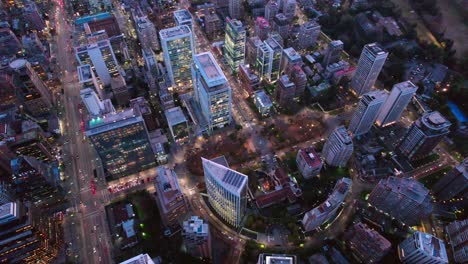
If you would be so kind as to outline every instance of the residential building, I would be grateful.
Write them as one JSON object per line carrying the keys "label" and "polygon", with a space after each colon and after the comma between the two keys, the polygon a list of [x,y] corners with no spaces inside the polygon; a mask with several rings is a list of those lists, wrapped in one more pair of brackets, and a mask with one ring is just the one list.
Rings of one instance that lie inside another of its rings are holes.
{"label": "residential building", "polygon": [[185,215],[188,211],[187,203],[185,197],[180,188],[177,177],[176,173],[172,170],[164,166],[158,166],[157,171],[158,175],[155,180],[156,200],[161,217],[163,225],[167,227],[174,227],[179,225],[180,221]]}
{"label": "residential building", "polygon": [[270,34],[271,28],[270,23],[263,17],[256,17],[254,28],[255,36],[259,37],[262,41],[266,40],[268,37],[269,32]]}
{"label": "residential building", "polygon": [[195,55],[193,35],[189,27],[184,25],[171,28],[165,29],[159,31],[165,66],[175,92],[184,92],[185,89],[192,86],[192,76],[190,66],[193,62],[193,56]]}
{"label": "residential building", "polygon": [[250,0],[248,1],[247,1],[250,10],[252,14],[252,18],[263,17],[265,16],[265,12],[266,0]]}
{"label": "residential building", "polygon": [[276,168],[273,173],[270,171],[266,176],[259,179],[259,190],[253,190],[253,194],[255,195],[255,202],[258,208],[263,208],[271,206],[278,203],[286,201],[290,204],[294,203],[301,197],[303,193],[301,189],[297,183],[281,168]]}
{"label": "residential building", "polygon": [[289,67],[288,73],[292,82],[294,83],[295,87],[295,98],[299,99],[303,98],[303,97],[307,83],[307,76],[299,65],[294,65]]}
{"label": "residential building", "polygon": [[331,166],[342,167],[346,166],[347,163],[351,156],[353,152],[353,142],[347,130],[344,126],[339,126],[331,133],[323,148],[322,154],[327,164]]}
{"label": "residential building", "polygon": [[268,116],[271,112],[273,107],[271,100],[264,90],[259,90],[254,92],[254,102],[260,114],[264,116]]}
{"label": "residential building", "polygon": [[291,66],[297,65],[301,67],[303,64],[302,57],[294,48],[290,47],[283,50],[282,60],[281,65],[281,72],[287,72],[288,68],[289,70]]}
{"label": "residential building", "polygon": [[246,211],[247,197],[248,176],[233,170],[229,168],[229,166],[224,156],[222,156],[212,160],[202,158],[202,162],[207,190],[208,198],[209,203],[220,217],[229,224],[237,228],[240,227],[241,223]]}
{"label": "residential building", "polygon": [[297,3],[296,4],[296,0],[282,0],[282,7],[281,9],[283,14],[287,17],[289,21],[292,21],[295,15],[295,11]]}
{"label": "residential building", "polygon": [[410,81],[405,81],[394,85],[380,112],[379,112],[376,123],[380,126],[384,127],[395,123],[399,121],[403,112],[411,100],[413,96],[417,91],[417,87]]}
{"label": "residential building", "polygon": [[282,107],[286,107],[290,106],[293,102],[295,97],[296,89],[296,88],[295,84],[291,81],[287,75],[282,75],[276,84],[275,93],[275,99],[280,106]]}
{"label": "residential building", "polygon": [[265,11],[265,19],[269,21],[270,25],[273,21],[274,17],[278,14],[279,10],[279,6],[277,2],[275,0],[271,0],[266,4]]}
{"label": "residential building", "polygon": [[386,238],[381,235],[376,231],[368,227],[360,222],[353,225],[349,231],[345,234],[346,242],[350,248],[353,255],[359,262],[366,263],[380,263],[383,257],[389,253],[391,249],[391,244]]}
{"label": "residential building", "polygon": [[272,38],[267,38],[259,48],[257,54],[256,69],[262,79],[265,79],[271,83],[274,83],[279,77],[281,68],[282,48],[276,39]]}
{"label": "residential building", "polygon": [[386,92],[382,90],[377,90],[366,93],[362,96],[351,119],[349,130],[354,137],[360,136],[366,134],[372,127],[376,119],[379,112],[388,96]]}
{"label": "residential building", "polygon": [[344,46],[343,42],[340,40],[334,40],[329,43],[323,60],[322,65],[325,69],[328,65],[339,62],[340,61],[341,55],[342,51],[343,53]]}
{"label": "residential building", "polygon": [[398,245],[398,253],[400,261],[405,264],[418,264],[422,263],[441,264],[447,264],[449,263],[445,246],[442,240],[429,234],[417,231]]}
{"label": "residential building", "polygon": [[298,39],[298,48],[301,49],[306,49],[310,48],[314,46],[319,36],[321,31],[321,27],[320,26],[317,22],[313,21],[308,21],[301,25],[299,30]]}
{"label": "residential building", "polygon": [[173,12],[176,26],[180,26],[185,25],[189,27],[191,32],[194,32],[192,17],[190,13],[187,9],[181,9]]}
{"label": "residential building", "polygon": [[342,178],[336,183],[332,192],[325,202],[321,204],[313,209],[305,213],[302,222],[305,231],[308,232],[312,231],[318,228],[322,225],[327,223],[331,221],[337,214],[338,209],[340,209],[346,197],[350,191],[352,186],[352,180],[348,178]]}
{"label": "residential building", "polygon": [[398,148],[401,153],[410,159],[420,158],[426,156],[432,152],[432,151],[437,145],[449,132],[449,128],[451,124],[447,119],[435,110],[434,112],[427,112],[413,123],[399,144]]}
{"label": "residential building", "polygon": [[242,24],[239,20],[226,18],[226,31],[224,49],[224,57],[229,65],[232,72],[237,72],[239,65],[245,63],[245,52],[246,36],[246,32]]}
{"label": "residential building", "polygon": [[455,221],[447,225],[445,229],[446,233],[448,236],[452,250],[454,258],[456,263],[468,263],[468,219],[464,219],[466,220]]}
{"label": "residential building", "polygon": [[103,30],[87,35],[87,44],[75,48],[75,54],[80,65],[92,65],[103,86],[107,86],[111,84],[111,79],[119,75],[124,75],[124,73],[120,67],[115,56],[115,54],[107,34],[104,30]]}
{"label": "residential building", "polygon": [[165,114],[172,137],[174,141],[178,144],[183,144],[189,140],[189,126],[187,120],[183,111],[180,107],[174,107],[165,111]]}
{"label": "residential building", "polygon": [[468,194],[468,158],[465,158],[464,160],[444,176],[432,187],[432,191],[439,200],[448,200],[453,198],[459,195],[464,195]]}
{"label": "residential building", "polygon": [[323,164],[321,159],[313,147],[308,147],[310,148],[303,148],[299,149],[296,158],[296,164],[303,177],[306,179],[309,179],[313,177],[318,175],[320,172]]}
{"label": "residential building", "polygon": [[134,109],[127,109],[126,111],[110,113],[103,116],[91,119],[87,124],[86,135],[93,145],[97,152],[103,164],[105,175],[107,181],[113,180],[151,168],[155,165],[155,157],[151,147],[147,129],[143,118],[140,114],[135,112]]}
{"label": "residential building", "polygon": [[138,38],[140,41],[142,49],[146,49],[159,50],[160,48],[158,37],[158,34],[155,25],[151,22],[147,16],[135,16],[136,31]]}
{"label": "residential building", "polygon": [[209,228],[209,224],[205,221],[197,216],[191,216],[188,220],[183,222],[182,231],[182,235],[185,245],[192,256],[204,258],[212,258],[212,254],[211,237]]}
{"label": "residential building", "polygon": [[48,114],[53,105],[52,95],[49,89],[36,71],[30,63],[24,59],[17,59],[8,64],[13,72],[13,85],[16,89],[16,95],[20,102],[28,112],[31,115],[36,117]]}
{"label": "residential building", "polygon": [[345,72],[350,69],[350,64],[346,61],[342,60],[338,61],[338,62],[330,64],[326,67],[324,72],[323,74],[325,78],[330,79],[335,79],[334,76],[337,73]]}
{"label": "residential building", "polygon": [[233,19],[240,19],[241,17],[241,1],[239,0],[229,0],[228,9],[229,13],[229,17]]}
{"label": "residential building", "polygon": [[257,264],[271,264],[275,263],[282,264],[296,264],[298,263],[296,255],[279,254],[265,253],[261,253],[258,258]]}
{"label": "residential building", "polygon": [[195,99],[199,104],[203,117],[207,120],[210,132],[215,128],[220,128],[230,124],[232,120],[231,113],[231,89],[223,72],[210,52],[196,54],[192,69],[195,82]]}
{"label": "residential building", "polygon": [[351,87],[356,94],[360,96],[370,91],[374,85],[387,58],[388,52],[383,49],[378,43],[372,43],[364,46],[364,48],[360,56],[358,63],[357,68],[351,82]]}
{"label": "residential building", "polygon": [[431,214],[432,210],[431,196],[428,189],[425,188],[423,184],[413,179],[407,178],[399,178],[392,176],[388,178],[380,180],[369,196],[368,202],[375,207],[389,214],[398,220],[408,225],[414,225],[419,223],[421,219],[427,218]]}
{"label": "residential building", "polygon": [[276,14],[270,23],[271,24],[272,24],[273,31],[276,31],[282,38],[286,40],[289,38],[290,32],[289,33],[290,29],[289,20],[283,13],[279,13],[277,14]]}
{"label": "residential building", "polygon": [[241,86],[241,87],[244,91],[250,95],[252,95],[255,91],[259,89],[260,83],[260,78],[249,68],[244,64],[240,64],[239,67],[239,78]]}

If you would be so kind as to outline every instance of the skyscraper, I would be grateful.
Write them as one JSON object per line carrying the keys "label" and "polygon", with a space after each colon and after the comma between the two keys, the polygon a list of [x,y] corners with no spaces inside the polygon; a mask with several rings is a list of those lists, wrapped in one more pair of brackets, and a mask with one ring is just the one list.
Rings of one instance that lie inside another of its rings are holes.
{"label": "skyscraper", "polygon": [[322,66],[325,68],[329,65],[337,62],[340,61],[341,54],[343,50],[344,45],[342,41],[340,40],[334,40],[329,43],[323,60]]}
{"label": "skyscraper", "polygon": [[298,48],[301,49],[306,49],[311,47],[314,46],[320,34],[321,28],[319,24],[317,22],[313,21],[308,21],[301,25],[298,36]]}
{"label": "skyscraper", "polygon": [[358,96],[360,96],[370,91],[375,83],[388,55],[388,54],[379,44],[375,43],[371,43],[364,46],[364,48],[360,56],[358,63],[357,68],[351,82],[351,87]]}
{"label": "skyscraper", "polygon": [[432,211],[432,207],[431,196],[428,189],[421,183],[411,178],[399,178],[392,176],[388,178],[380,180],[379,182],[374,188],[368,198],[369,203],[380,210],[386,212],[398,220],[403,222],[408,225],[415,225],[422,219],[429,216]]}
{"label": "skyscraper", "polygon": [[272,26],[273,30],[277,32],[283,39],[287,39],[289,37],[290,31],[289,33],[290,27],[289,22],[287,17],[282,13],[277,13],[279,14],[276,14],[270,23]]}
{"label": "skyscraper", "polygon": [[241,1],[239,0],[229,0],[228,10],[229,12],[229,17],[233,19],[240,19],[241,17]]}
{"label": "skyscraper", "polygon": [[281,68],[282,48],[276,39],[272,38],[267,38],[269,39],[265,40],[258,50],[257,57],[256,68],[261,78],[269,81],[270,82],[275,82],[278,80]]}
{"label": "skyscraper", "polygon": [[246,32],[242,24],[239,20],[226,18],[226,30],[224,50],[224,56],[231,69],[232,72],[237,72],[240,64],[245,62],[245,57]]}
{"label": "skyscraper", "polygon": [[388,95],[385,91],[379,90],[373,91],[367,93],[362,96],[354,113],[349,126],[349,130],[353,136],[359,136],[367,133],[371,128],[377,118],[377,116],[386,99]]}
{"label": "skyscraper", "polygon": [[183,222],[182,236],[184,241],[184,243],[191,255],[198,257],[207,258],[212,258],[211,235],[210,236],[209,224],[205,221],[197,216],[191,216],[188,220]]}
{"label": "skyscraper", "polygon": [[346,166],[346,164],[350,158],[353,152],[353,143],[351,138],[348,132],[344,126],[339,126],[331,133],[323,148],[322,155],[329,166],[333,166],[340,167]]}
{"label": "skyscraper", "polygon": [[202,158],[202,161],[209,202],[214,209],[223,220],[236,228],[240,226],[246,210],[248,177],[245,175],[229,168],[229,166],[224,156],[222,156],[212,160]]}
{"label": "skyscraper", "polygon": [[147,16],[135,16],[136,32],[142,46],[142,49],[150,49],[157,50],[161,47],[159,45],[158,34],[154,24],[149,20]]}
{"label": "skyscraper", "polygon": [[447,225],[445,229],[450,241],[450,244],[452,248],[454,258],[456,263],[468,263],[468,219],[459,221],[455,221]]}
{"label": "skyscraper", "polygon": [[120,67],[115,56],[115,55],[107,34],[104,30],[92,33],[87,36],[87,44],[82,46],[76,47],[75,52],[76,57],[80,65],[92,65],[98,76],[102,84],[106,86],[111,84],[111,79],[119,75],[124,75],[124,73]]}
{"label": "skyscraper", "polygon": [[433,186],[432,190],[439,200],[448,200],[460,194],[467,196],[468,192],[468,158],[465,158],[462,162],[449,172],[443,177]]}
{"label": "skyscraper", "polygon": [[262,41],[266,40],[268,37],[268,33],[270,33],[271,29],[270,23],[265,18],[261,17],[257,17],[255,21],[254,29],[255,35],[259,37]]}
{"label": "skyscraper", "polygon": [[195,98],[201,109],[202,113],[208,124],[210,132],[215,128],[223,127],[230,124],[232,119],[231,114],[231,89],[223,72],[210,52],[196,54],[192,68],[195,82]]}
{"label": "skyscraper", "polygon": [[104,116],[93,119],[89,123],[86,132],[86,134],[96,150],[102,162],[106,176],[106,181],[114,180],[155,166],[155,156],[153,152],[146,127],[142,116],[134,112],[133,108],[124,111],[116,113],[111,113]]}
{"label": "skyscraper", "polygon": [[180,26],[185,25],[190,27],[191,32],[194,32],[193,25],[192,17],[189,11],[185,9],[181,9],[181,10],[174,11],[174,17],[176,26]]}
{"label": "skyscraper", "polygon": [[405,264],[418,264],[422,263],[441,264],[448,264],[448,258],[445,246],[442,240],[429,234],[417,231],[398,245],[398,253],[400,261]]}
{"label": "skyscraper", "polygon": [[394,85],[380,112],[379,112],[376,123],[380,126],[387,126],[395,123],[400,120],[401,115],[416,92],[417,88],[413,83],[409,81],[405,81]]}
{"label": "skyscraper", "polygon": [[419,158],[423,157],[429,154],[449,131],[451,123],[437,111],[433,112],[427,112],[421,117],[413,123],[400,143],[398,147],[399,151],[410,159]]}
{"label": "skyscraper", "polygon": [[192,32],[187,25],[183,25],[159,31],[165,66],[170,79],[173,86],[177,92],[183,92],[185,88],[192,86],[192,76],[190,66],[193,62],[194,50],[194,44]]}

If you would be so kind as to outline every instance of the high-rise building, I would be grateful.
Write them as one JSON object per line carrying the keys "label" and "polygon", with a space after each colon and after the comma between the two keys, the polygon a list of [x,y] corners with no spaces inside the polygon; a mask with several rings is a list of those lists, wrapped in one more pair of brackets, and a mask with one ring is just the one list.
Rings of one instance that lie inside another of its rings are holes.
{"label": "high-rise building", "polygon": [[52,96],[49,89],[30,63],[23,59],[18,59],[11,62],[9,65],[13,72],[13,85],[16,89],[17,96],[20,102],[32,116],[39,116],[47,114],[51,110],[53,103]]}
{"label": "high-rise building", "polygon": [[241,1],[239,0],[229,0],[228,9],[229,13],[229,17],[233,19],[240,19],[241,17]]}
{"label": "high-rise building", "polygon": [[90,64],[84,64],[77,67],[77,72],[79,83],[81,84],[81,88],[82,90],[89,89],[93,90],[98,93],[99,97],[103,100],[109,98],[110,98],[103,86],[98,84],[98,81]]}
{"label": "high-rise building", "polygon": [[296,4],[296,0],[282,0],[282,9],[281,7],[282,12],[288,19],[288,20],[292,21],[295,15],[295,11],[297,3]]}
{"label": "high-rise building", "polygon": [[130,97],[130,96],[125,80],[121,75],[116,75],[118,76],[112,77],[110,85],[111,87],[113,97],[118,106],[124,106],[128,105]]}
{"label": "high-rise building", "polygon": [[287,71],[291,69],[290,67],[296,65],[300,66],[300,68],[303,64],[302,57],[294,48],[290,47],[283,50],[282,60],[281,65],[281,72],[285,72],[287,73],[289,72]]}
{"label": "high-rise building", "polygon": [[17,37],[16,36],[10,28],[0,28],[0,55],[3,56],[10,56],[11,54],[15,54],[21,50],[21,44]]}
{"label": "high-rise building", "polygon": [[255,35],[261,39],[263,41],[267,39],[268,37],[269,32],[270,34],[271,28],[270,23],[265,18],[261,17],[257,17],[255,21],[254,29]]}
{"label": "high-rise building", "polygon": [[182,218],[184,217],[188,210],[186,199],[179,186],[177,177],[176,173],[172,170],[168,168],[163,166],[158,166],[157,171],[158,175],[155,180],[156,198],[156,200],[163,224],[163,225],[168,227],[172,227],[176,226],[180,224]]}
{"label": "high-rise building", "polygon": [[190,13],[187,9],[179,9],[181,10],[174,11],[174,17],[176,26],[181,26],[185,25],[189,27],[192,33],[193,31],[194,33],[192,17]]}
{"label": "high-rise building", "polygon": [[182,236],[184,241],[185,245],[192,256],[206,258],[212,258],[211,235],[210,236],[209,224],[205,221],[197,216],[191,216],[188,220],[183,222]]}
{"label": "high-rise building", "polygon": [[340,61],[342,50],[343,52],[344,45],[342,41],[340,40],[334,40],[329,43],[323,60],[322,66],[325,68],[329,65],[337,62]]}
{"label": "high-rise building", "polygon": [[454,258],[456,263],[468,263],[468,219],[459,221],[455,221],[447,225],[445,229],[450,241],[450,244],[452,248]]}
{"label": "high-rise building", "polygon": [[252,69],[256,67],[257,56],[258,54],[259,48],[263,43],[259,37],[255,36],[249,38],[246,44],[246,62]]}
{"label": "high-rise building", "polygon": [[433,186],[432,191],[438,199],[443,200],[447,200],[451,199],[456,196],[461,195],[459,194],[466,196],[468,193],[468,158],[465,158],[462,162],[449,172],[443,177]]}
{"label": "high-rise building", "polygon": [[220,217],[225,221],[236,228],[240,226],[246,211],[247,199],[248,176],[233,170],[229,168],[229,166],[224,156],[222,156],[212,160],[202,158],[202,162],[209,202]]}
{"label": "high-rise building", "polygon": [[20,134],[15,135],[14,140],[8,142],[8,148],[14,153],[18,156],[27,156],[32,157],[38,160],[46,162],[50,162],[54,161],[54,152],[52,147],[48,141],[44,132],[40,128],[36,127],[23,132]]}
{"label": "high-rise building", "polygon": [[359,136],[365,134],[370,130],[374,123],[377,118],[377,116],[385,101],[388,95],[385,91],[380,90],[376,90],[367,93],[362,96],[357,106],[352,118],[349,126],[349,130],[354,137]]}
{"label": "high-rise building", "polygon": [[80,96],[83,102],[83,103],[87,110],[90,118],[95,118],[99,117],[108,113],[115,112],[115,109],[112,104],[110,100],[108,99],[101,101],[100,99],[95,92],[95,91],[89,88],[85,88],[87,89],[82,89],[80,92]]}
{"label": "high-rise building", "polygon": [[417,231],[398,245],[398,253],[400,261],[405,264],[418,264],[422,263],[441,264],[447,264],[449,263],[445,246],[442,240],[429,234]]}
{"label": "high-rise building", "polygon": [[319,155],[318,155],[313,147],[308,147],[310,148],[299,149],[299,150],[296,157],[296,162],[298,169],[301,173],[302,175],[305,179],[309,179],[319,174],[322,167],[323,163]]}
{"label": "high-rise building", "polygon": [[147,49],[159,50],[160,46],[159,45],[158,34],[154,24],[151,22],[147,16],[135,16],[136,31],[138,38],[140,41],[142,49],[149,48]]}
{"label": "high-rise building", "polygon": [[376,121],[377,125],[382,126],[387,126],[398,122],[403,112],[411,100],[413,96],[416,92],[418,88],[410,81],[405,81],[394,85],[380,112],[379,113]]}
{"label": "high-rise building", "polygon": [[359,96],[370,91],[375,83],[378,77],[388,55],[388,54],[379,44],[375,43],[371,43],[364,46],[364,48],[360,56],[358,63],[357,68],[351,82],[351,87],[358,96]]}
{"label": "high-rise building", "polygon": [[346,166],[346,164],[350,158],[353,152],[353,141],[348,132],[344,126],[339,126],[331,133],[323,148],[322,154],[324,158],[328,165],[332,166],[341,167]]}
{"label": "high-rise building", "polygon": [[40,13],[40,12],[35,2],[29,1],[24,5],[24,6],[22,10],[23,12],[22,16],[24,20],[23,22],[27,29],[29,30],[42,31],[46,26],[46,24]]}
{"label": "high-rise building", "polygon": [[189,27],[184,25],[166,29],[159,31],[165,66],[170,79],[173,86],[177,92],[182,92],[186,88],[192,86],[192,75],[190,67],[193,61],[194,51],[195,53],[194,46],[193,35]]}
{"label": "high-rise building", "polygon": [[388,178],[380,180],[369,196],[368,201],[375,207],[389,214],[396,219],[410,225],[418,224],[420,220],[429,216],[432,211],[431,197],[427,188],[425,188],[423,184],[410,178],[399,178],[392,176]]}
{"label": "high-rise building", "polygon": [[165,114],[170,131],[173,139],[176,143],[181,145],[189,140],[189,128],[187,120],[183,111],[180,107],[173,107],[165,111]]}
{"label": "high-rise building", "polygon": [[87,44],[75,48],[75,54],[80,65],[92,65],[103,86],[107,86],[111,84],[111,79],[119,75],[125,75],[117,61],[111,44],[107,34],[104,30],[103,30],[87,35]]}
{"label": "high-rise building", "polygon": [[222,22],[217,13],[209,13],[204,15],[205,32],[208,39],[213,39],[217,36],[223,31]]}
{"label": "high-rise building", "polygon": [[138,98],[131,99],[130,102],[130,107],[134,109],[135,112],[141,114],[145,122],[148,131],[152,131],[158,128],[159,124],[155,115],[153,111],[152,111],[148,101],[143,97],[136,97]]}
{"label": "high-rise building", "polygon": [[345,237],[348,244],[353,254],[358,260],[359,262],[372,263],[378,263],[384,256],[390,252],[391,248],[391,244],[386,238],[381,235],[376,231],[368,227],[364,223],[359,222],[352,226],[350,230],[346,233]]}
{"label": "high-rise building", "polygon": [[398,147],[399,151],[410,159],[419,158],[423,157],[431,153],[432,151],[442,139],[445,136],[449,133],[449,128],[451,124],[446,118],[442,116],[439,112],[435,111],[436,112],[427,112],[412,124],[400,143]]}
{"label": "high-rise building", "polygon": [[195,82],[195,98],[199,105],[203,116],[207,120],[210,132],[215,128],[223,127],[230,124],[232,119],[231,114],[231,89],[223,72],[210,52],[206,52],[195,55],[194,62],[192,69]]}
{"label": "high-rise building", "polygon": [[272,38],[268,38],[268,39],[264,41],[262,45],[258,48],[256,66],[257,71],[262,79],[265,79],[270,82],[276,82],[279,77],[281,68],[282,48],[276,39]]}
{"label": "high-rise building", "polygon": [[279,10],[279,6],[277,2],[275,0],[271,0],[266,4],[265,11],[265,19],[269,21],[270,25],[273,21],[274,17],[278,14]]}
{"label": "high-rise building", "polygon": [[301,49],[306,49],[311,47],[314,46],[317,40],[319,35],[320,35],[321,29],[320,25],[317,22],[313,21],[308,21],[301,25],[298,36],[298,48]]}
{"label": "high-rise building", "polygon": [[239,68],[239,78],[241,86],[241,87],[244,91],[250,95],[252,95],[259,88],[260,84],[260,79],[257,75],[252,72],[252,70],[245,65],[240,63]]}
{"label": "high-rise building", "polygon": [[281,254],[261,253],[258,258],[257,264],[271,264],[275,263],[282,264],[297,264],[297,257],[294,255]]}
{"label": "high-rise building", "polygon": [[286,107],[292,104],[294,100],[296,89],[296,87],[294,83],[289,79],[288,75],[282,75],[276,84],[275,93],[275,99],[280,106],[282,107]]}
{"label": "high-rise building", "polygon": [[288,73],[291,80],[294,83],[295,87],[295,93],[294,97],[299,99],[303,97],[304,93],[307,83],[307,77],[305,73],[299,65],[294,65],[289,67]]}
{"label": "high-rise building", "polygon": [[290,27],[288,18],[282,13],[277,13],[270,23],[271,24],[272,24],[273,31],[276,31],[283,39],[287,40],[290,34]]}
{"label": "high-rise building", "polygon": [[231,69],[232,72],[237,72],[240,64],[244,63],[245,59],[246,32],[242,24],[239,20],[226,18],[226,31],[224,49],[224,56]]}
{"label": "high-rise building", "polygon": [[143,118],[139,113],[135,113],[133,108],[117,113],[112,113],[99,117],[91,119],[87,125],[86,135],[94,146],[102,162],[104,169],[107,182],[113,180],[151,168],[155,165],[155,158],[149,138],[147,129]]}

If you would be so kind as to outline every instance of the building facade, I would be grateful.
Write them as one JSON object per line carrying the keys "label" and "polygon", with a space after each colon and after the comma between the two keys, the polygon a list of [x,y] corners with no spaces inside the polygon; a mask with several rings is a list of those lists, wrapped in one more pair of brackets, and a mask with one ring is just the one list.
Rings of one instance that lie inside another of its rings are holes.
{"label": "building facade", "polygon": [[443,177],[433,186],[432,190],[439,200],[448,200],[454,198],[455,196],[462,195],[466,196],[468,193],[468,158],[465,158],[462,162],[449,172]]}
{"label": "building facade", "polygon": [[242,24],[239,20],[226,18],[226,31],[224,49],[224,56],[231,69],[232,72],[237,72],[240,64],[243,64],[245,61],[245,52],[246,36],[246,32]]}
{"label": "building facade", "polygon": [[344,126],[340,126],[335,129],[330,135],[323,148],[322,154],[327,164],[331,166],[341,167],[345,167],[352,154],[354,149],[352,139]]}
{"label": "building facade", "polygon": [[405,81],[394,85],[388,97],[379,113],[376,121],[377,125],[384,127],[395,123],[399,121],[403,112],[411,100],[413,96],[417,92],[417,87],[410,81]]}
{"label": "building facade", "polygon": [[364,46],[364,48],[360,56],[357,67],[351,82],[351,87],[356,94],[360,96],[370,91],[374,85],[386,60],[388,54],[379,44],[375,43],[371,43]]}
{"label": "building facade", "polygon": [[432,151],[443,138],[445,136],[449,133],[449,128],[452,124],[445,118],[439,112],[435,111],[436,112],[427,112],[421,117],[413,123],[401,141],[398,147],[399,151],[410,159],[420,158],[429,155]]}
{"label": "building facade", "polygon": [[445,246],[442,240],[429,234],[417,231],[398,245],[398,253],[400,261],[405,264],[417,264],[421,263],[444,264],[449,264]]}
{"label": "building facade", "polygon": [[372,127],[377,118],[377,116],[383,105],[388,96],[387,92],[380,90],[372,91],[367,93],[362,96],[357,106],[352,118],[349,126],[349,130],[354,137],[363,135],[367,133]]}
{"label": "building facade", "polygon": [[314,46],[319,36],[321,31],[321,27],[320,26],[317,22],[313,21],[309,21],[303,24],[302,24],[299,30],[298,39],[298,45],[299,49],[306,49],[310,48]]}
{"label": "building facade", "polygon": [[359,222],[352,226],[350,230],[345,235],[347,243],[356,259],[363,263],[380,263],[379,261],[386,255],[390,252],[391,248],[391,243],[376,231],[368,227],[364,223]]}
{"label": "building facade", "polygon": [[468,263],[468,219],[464,219],[466,220],[455,221],[451,223],[446,226],[445,230],[449,238],[451,248],[452,248],[454,258],[456,263]]}
{"label": "building facade", "polygon": [[282,107],[286,107],[290,106],[293,102],[295,97],[296,89],[296,87],[294,83],[289,79],[288,75],[282,75],[279,79],[276,84],[275,91],[275,99],[278,104]]}
{"label": "building facade", "polygon": [[240,173],[229,168],[224,156],[211,160],[202,158],[202,162],[209,201],[210,204],[221,218],[228,223],[236,228],[240,226],[246,210],[247,200],[247,196],[248,176]]}

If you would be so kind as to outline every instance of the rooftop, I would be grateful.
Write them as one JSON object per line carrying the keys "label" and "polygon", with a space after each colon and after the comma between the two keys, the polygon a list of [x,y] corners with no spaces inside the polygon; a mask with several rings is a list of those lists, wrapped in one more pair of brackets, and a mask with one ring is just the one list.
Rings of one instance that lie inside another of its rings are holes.
{"label": "rooftop", "polygon": [[119,263],[121,264],[154,264],[154,263],[148,254],[141,254],[134,257],[122,262]]}
{"label": "rooftop", "polygon": [[290,61],[296,61],[301,60],[301,56],[300,55],[294,48],[290,47],[283,50],[283,53],[287,56]]}
{"label": "rooftop", "polygon": [[165,111],[165,115],[169,125],[172,126],[185,122],[187,122],[187,120],[183,111],[181,108],[182,107],[174,107]]}
{"label": "rooftop", "polygon": [[92,70],[90,65],[86,64],[86,65],[79,66],[77,67],[78,73],[78,78],[80,83],[86,82],[87,81],[91,79],[92,79]]}
{"label": "rooftop", "polygon": [[211,87],[218,85],[223,84],[227,82],[227,80],[223,72],[219,66],[210,51],[198,54],[194,56],[194,61],[198,68],[203,78],[207,84]]}
{"label": "rooftop", "polygon": [[102,13],[100,13],[88,16],[77,18],[75,21],[75,25],[81,25],[88,22],[101,20],[109,18],[113,17],[112,16],[110,13],[106,12]]}
{"label": "rooftop", "polygon": [[214,161],[206,159],[202,157],[202,161],[204,169],[210,171],[211,175],[221,184],[234,193],[240,193],[243,188],[247,185],[248,178],[246,175],[242,174]]}
{"label": "rooftop", "polygon": [[426,125],[426,127],[436,130],[448,128],[451,124],[444,116],[437,111],[433,111],[435,112],[426,112],[421,118],[422,122]]}
{"label": "rooftop", "polygon": [[178,37],[186,36],[191,34],[191,32],[190,28],[186,25],[182,25],[178,26],[161,30],[159,32],[161,39],[168,39]]}
{"label": "rooftop", "polygon": [[192,17],[189,11],[185,9],[181,9],[181,10],[174,11],[174,16],[175,18],[178,23],[182,23],[190,21],[191,24],[192,18]]}
{"label": "rooftop", "polygon": [[365,45],[365,48],[369,51],[374,55],[382,55],[386,53],[387,53],[380,44],[376,43],[373,43]]}
{"label": "rooftop", "polygon": [[320,165],[321,165],[322,162],[320,158],[316,152],[314,148],[310,147],[311,148],[300,149],[299,152],[300,154],[309,166],[310,167],[316,167]]}
{"label": "rooftop", "polygon": [[297,258],[295,255],[277,254],[265,253],[263,253],[259,255],[258,264],[296,264],[297,262]]}
{"label": "rooftop", "polygon": [[111,130],[117,127],[121,127],[129,125],[135,123],[139,122],[143,122],[141,115],[137,115],[134,111],[135,110],[131,108],[120,112],[112,112],[96,118],[92,118],[88,123],[86,134],[88,136],[101,133],[105,131]]}
{"label": "rooftop", "polygon": [[344,144],[352,144],[352,138],[350,136],[348,130],[343,126],[341,126],[336,128],[335,132],[340,139]]}
{"label": "rooftop", "polygon": [[17,204],[14,202],[9,202],[11,203],[7,203],[0,206],[0,224],[8,222],[17,218],[18,217],[18,213]]}
{"label": "rooftop", "polygon": [[390,178],[384,179],[379,182],[379,185],[382,184],[388,188],[389,188],[394,192],[411,199],[416,202],[421,204],[425,200],[427,195],[429,195],[429,190],[421,183],[413,179],[409,178],[400,178],[392,176]]}
{"label": "rooftop", "polygon": [[426,252],[426,254],[434,258],[436,258],[444,260],[448,262],[447,252],[446,251],[445,246],[442,240],[429,234],[417,231],[414,235],[417,240],[419,240],[415,243],[417,247]]}
{"label": "rooftop", "polygon": [[208,235],[209,231],[209,228],[207,223],[202,219],[197,216],[192,216],[188,221],[184,221],[183,224],[183,231],[186,233],[193,233],[201,235]]}
{"label": "rooftop", "polygon": [[263,107],[265,107],[272,106],[272,102],[270,98],[265,92],[264,90],[257,90],[259,91],[255,91],[255,97],[257,102]]}

